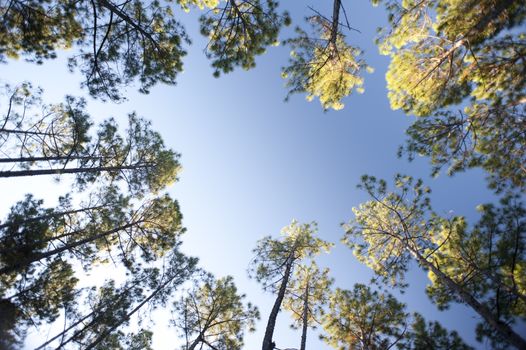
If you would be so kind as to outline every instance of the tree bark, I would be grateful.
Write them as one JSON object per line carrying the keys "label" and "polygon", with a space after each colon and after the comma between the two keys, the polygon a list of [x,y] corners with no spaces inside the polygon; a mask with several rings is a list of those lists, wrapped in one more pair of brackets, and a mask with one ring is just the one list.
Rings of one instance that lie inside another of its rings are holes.
{"label": "tree bark", "polygon": [[16,134],[28,135],[39,136],[47,136],[52,137],[61,136],[61,134],[48,133],[46,132],[34,131],[22,130],[10,129],[0,128],[0,133],[5,132],[3,133]]}
{"label": "tree bark", "polygon": [[104,158],[97,156],[43,156],[39,157],[30,157],[8,158],[0,158],[0,163],[9,163],[30,162],[48,161],[75,160],[98,160]]}
{"label": "tree bark", "polygon": [[410,251],[414,254],[418,262],[430,270],[452,291],[456,294],[468,305],[484,319],[493,329],[510,342],[515,347],[522,350],[526,350],[526,340],[518,334],[507,324],[503,322],[493,315],[491,311],[486,306],[481,303],[433,264],[427,260],[415,249],[408,247]]}
{"label": "tree bark", "polygon": [[199,336],[195,339],[187,350],[194,350],[201,341],[202,340],[202,336],[200,333]]}
{"label": "tree bark", "polygon": [[303,316],[302,332],[300,350],[305,350],[306,348],[306,344],[308,325],[308,312],[309,306],[308,302],[309,294],[309,281],[307,281],[307,282],[304,294]]}
{"label": "tree bark", "polygon": [[0,178],[19,177],[27,176],[48,175],[74,174],[79,173],[89,173],[111,171],[130,170],[134,170],[143,168],[147,168],[153,166],[153,164],[145,164],[143,165],[114,166],[103,167],[85,168],[77,168],[55,169],[24,170],[16,171],[0,171]]}
{"label": "tree bark", "polygon": [[341,5],[341,0],[333,0],[333,8],[332,21],[330,37],[329,42],[331,42],[336,48],[336,42],[338,33],[339,21],[339,16]]}
{"label": "tree bark", "polygon": [[292,269],[293,259],[291,254],[288,259],[283,279],[282,280],[278,294],[269,317],[265,332],[262,346],[262,350],[273,350],[272,342],[273,334],[278,313],[281,307],[281,304],[284,298],[286,289]]}

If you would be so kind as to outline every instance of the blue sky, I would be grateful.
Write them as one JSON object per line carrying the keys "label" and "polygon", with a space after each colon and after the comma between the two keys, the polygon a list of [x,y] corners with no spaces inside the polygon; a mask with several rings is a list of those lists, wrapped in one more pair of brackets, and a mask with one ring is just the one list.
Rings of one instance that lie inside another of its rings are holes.
{"label": "blue sky", "polygon": [[[338,243],[343,234],[340,224],[352,217],[351,209],[368,198],[355,188],[362,173],[389,179],[398,172],[424,178],[433,191],[432,198],[436,211],[442,214],[452,213],[476,218],[475,205],[494,200],[494,195],[487,189],[481,171],[470,171],[450,178],[443,174],[433,179],[426,159],[418,159],[412,163],[396,158],[397,147],[404,142],[404,131],[413,119],[389,108],[384,77],[389,57],[380,56],[374,44],[375,29],[385,23],[384,11],[365,2],[344,1],[351,24],[362,33],[349,32],[348,40],[364,49],[366,62],[375,69],[374,73],[365,75],[365,93],[352,95],[344,100],[345,110],[323,113],[318,101],[307,102],[302,95],[293,96],[288,103],[283,101],[286,93],[279,69],[287,63],[288,51],[283,47],[273,47],[257,60],[257,67],[249,71],[238,70],[218,79],[212,78],[212,70],[203,54],[205,42],[198,34],[194,15],[180,13],[194,42],[185,61],[185,71],[179,77],[177,86],[155,86],[149,95],[139,95],[132,86],[128,90],[129,101],[119,104],[88,100],[90,114],[97,120],[113,116],[124,125],[126,113],[133,111],[151,120],[169,146],[182,154],[183,171],[179,182],[168,190],[180,202],[187,233],[184,239],[183,251],[200,258],[201,266],[218,276],[233,275],[240,290],[261,309],[262,318],[255,333],[247,336],[245,350],[259,349],[268,314],[274,300],[272,295],[262,293],[256,282],[247,278],[246,270],[257,240],[268,234],[277,236],[281,228],[295,219],[301,222],[318,221],[320,237],[338,244],[332,253],[320,262],[331,268],[336,286],[349,288],[356,282],[368,282],[370,271],[354,259],[351,251]],[[80,76],[68,73],[62,53],[59,59],[39,66],[16,61],[0,66],[0,74],[4,80],[14,83],[27,80],[44,87],[46,102],[59,102],[65,94],[85,95],[87,91],[79,90]],[[408,304],[408,310],[421,312],[429,320],[439,320],[445,327],[458,330],[467,342],[474,344],[474,313],[461,305],[441,313],[428,301],[424,291],[427,280],[423,273],[415,269],[410,275],[411,288],[400,299]],[[51,202],[66,190],[62,185],[48,184],[51,179],[1,179],[0,184],[0,214],[4,216],[9,206],[29,191]],[[299,334],[289,330],[290,318],[282,311],[278,320],[275,338],[280,349],[299,347]],[[329,15],[332,5],[327,2],[290,1],[281,5],[290,10],[295,23],[300,25],[308,4]],[[172,349],[175,329],[165,329],[158,321],[156,345],[160,349]],[[312,332],[308,342],[316,349],[326,348]]]}

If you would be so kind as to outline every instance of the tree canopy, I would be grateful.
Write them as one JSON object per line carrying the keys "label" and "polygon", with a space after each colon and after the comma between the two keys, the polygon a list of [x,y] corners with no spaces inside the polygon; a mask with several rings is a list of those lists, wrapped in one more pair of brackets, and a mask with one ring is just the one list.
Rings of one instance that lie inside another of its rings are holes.
{"label": "tree canopy", "polygon": [[490,186],[498,190],[512,186],[524,190],[526,173],[523,165],[526,161],[524,147],[526,143],[524,131],[524,118],[526,97],[524,72],[525,38],[522,26],[526,17],[524,2],[511,0],[489,1],[411,0],[407,1],[390,0],[382,1],[376,0],[372,3],[384,3],[388,13],[390,26],[384,29],[379,36],[380,52],[390,56],[391,61],[387,75],[388,96],[393,109],[399,109],[419,117],[408,130],[409,139],[402,151],[412,158],[418,154],[429,156],[435,173],[443,166],[448,166],[451,173],[474,167],[482,167],[488,174]]}
{"label": "tree canopy", "polygon": [[289,225],[284,227],[281,231],[281,239],[274,239],[270,236],[265,237],[257,242],[256,248],[253,250],[254,258],[251,262],[249,273],[258,282],[263,285],[264,291],[270,291],[277,295],[273,307],[269,316],[262,347],[263,350],[272,350],[273,335],[278,313],[280,310],[289,286],[289,282],[295,269],[304,259],[311,258],[331,248],[332,244],[328,242],[316,237],[317,229],[317,223],[303,224],[294,221]]}
{"label": "tree canopy", "polygon": [[327,303],[330,287],[334,281],[330,276],[330,269],[327,268],[320,270],[314,261],[308,265],[304,264],[299,265],[295,270],[294,275],[290,280],[286,296],[283,302],[283,308],[291,312],[293,322],[291,326],[296,329],[301,328],[302,332],[300,350],[306,350],[307,334],[308,328],[315,328],[321,324],[321,318],[324,312],[324,307]]}
{"label": "tree canopy", "polygon": [[191,291],[178,302],[173,305],[176,317],[173,322],[180,332],[185,341],[184,350],[191,350],[199,348],[223,350],[232,350],[241,349],[243,345],[243,338],[245,330],[253,331],[255,321],[260,318],[258,309],[250,303],[243,304],[244,295],[239,295],[232,277],[228,276],[217,280],[210,276],[205,276],[200,286]]}
{"label": "tree canopy", "polygon": [[464,217],[443,218],[432,211],[428,194],[430,190],[424,186],[421,180],[414,181],[411,177],[398,175],[395,179],[395,191],[388,191],[386,181],[364,176],[361,185],[373,199],[354,209],[355,217],[346,227],[346,242],[353,250],[358,259],[372,268],[381,281],[405,287],[404,277],[412,260],[426,270],[432,283],[427,289],[428,295],[441,309],[453,301],[469,305],[481,318],[478,334],[480,341],[487,336],[495,345],[509,343],[519,348],[526,346],[524,338],[512,328],[513,324],[524,317],[524,294],[518,285],[523,285],[524,275],[517,275],[526,261],[524,246],[524,209],[517,197],[505,197],[502,201],[502,207],[498,209],[491,205],[481,206],[482,218],[472,229],[468,229]]}
{"label": "tree canopy", "polygon": [[[371,0],[372,5],[384,5],[388,25],[378,30],[377,47],[390,61],[386,76],[388,98],[392,109],[416,117],[398,154],[412,160],[418,155],[430,158],[432,175],[438,175],[445,166],[449,175],[473,168],[482,168],[499,202],[478,205],[478,221],[459,215],[441,215],[432,209],[429,188],[411,176],[396,175],[392,191],[384,180],[365,175],[360,186],[370,198],[354,210],[343,240],[358,260],[373,269],[373,286],[357,283],[350,290],[335,288],[329,268],[318,268],[317,257],[333,245],[317,233],[317,224],[293,222],[282,229],[280,238],[267,236],[257,241],[248,275],[275,296],[262,341],[262,350],[281,349],[280,339],[274,339],[280,310],[290,311],[293,329],[301,329],[300,350],[307,349],[307,331],[321,325],[320,338],[335,349],[471,349],[457,333],[416,313],[407,313],[405,305],[381,289],[387,287],[408,288],[407,273],[416,265],[428,274],[427,297],[442,311],[459,302],[479,315],[475,338],[495,349],[526,348],[526,339],[520,330],[526,318],[526,260],[524,191],[526,187],[526,3],[522,0]],[[57,181],[70,175],[71,188],[52,205],[30,193],[14,204],[0,223],[0,349],[22,348],[28,330],[63,322],[62,331],[43,339],[38,349],[153,349],[153,324],[144,321],[155,309],[172,307],[172,323],[182,337],[181,349],[242,350],[246,330],[252,331],[259,316],[258,307],[246,302],[231,276],[217,279],[197,266],[197,259],[181,253],[182,236],[186,231],[178,201],[166,192],[169,185],[177,181],[180,170],[179,155],[168,147],[149,121],[132,112],[126,114],[124,126],[113,117],[93,122],[86,98],[66,95],[62,102],[49,104],[42,101],[43,90],[27,81],[16,85],[2,84],[0,95],[0,178],[13,181],[22,176],[53,175]],[[275,0],[133,0],[118,2],[111,0],[1,0],[0,5],[0,64],[21,58],[38,65],[65,54],[68,69],[82,77],[81,87],[101,103],[126,101],[129,85],[147,95],[157,83],[176,85],[191,39],[182,23],[184,12],[198,12],[198,29],[207,42],[203,53],[210,61],[215,78],[239,68],[250,70],[269,47],[283,45],[290,51],[289,62],[280,70],[290,98],[294,93],[305,94],[308,101],[318,98],[323,110],[342,110],[347,96],[364,92],[364,71],[373,72],[353,37],[360,30],[353,27],[344,0],[332,0],[330,14],[309,6],[309,16],[294,31],[282,30],[291,24],[291,14]],[[85,276],[105,266],[109,272],[95,283],[86,282]]]}

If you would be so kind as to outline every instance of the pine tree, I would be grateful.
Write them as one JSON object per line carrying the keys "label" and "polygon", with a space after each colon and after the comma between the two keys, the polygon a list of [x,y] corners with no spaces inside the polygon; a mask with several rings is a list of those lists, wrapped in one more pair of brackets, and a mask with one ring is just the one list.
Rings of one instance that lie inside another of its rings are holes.
{"label": "pine tree", "polygon": [[272,350],[273,335],[278,313],[280,310],[288,288],[291,277],[297,265],[301,263],[304,259],[310,258],[324,251],[328,251],[332,244],[316,237],[317,229],[317,223],[303,224],[293,221],[292,223],[281,230],[282,239],[274,239],[268,236],[258,241],[256,247],[253,251],[254,257],[250,267],[249,274],[262,284],[265,291],[270,291],[276,295],[276,299],[268,319],[262,346],[262,350]]}
{"label": "pine tree", "polygon": [[180,329],[185,341],[184,350],[193,350],[199,348],[222,350],[237,350],[242,348],[244,332],[247,328],[252,332],[256,320],[259,319],[259,310],[250,303],[244,304],[243,300],[246,296],[239,294],[231,276],[215,280],[213,276],[207,274],[203,281],[199,281],[199,285],[192,290],[178,302],[173,304],[177,317],[171,322]]}
{"label": "pine tree", "polygon": [[0,170],[0,178],[26,176],[74,174],[77,185],[81,187],[99,180],[112,182],[122,180],[126,182],[130,191],[140,196],[148,192],[156,192],[176,180],[180,166],[178,162],[179,155],[166,148],[159,134],[151,129],[151,123],[137,116],[133,113],[128,116],[128,127],[123,137],[113,117],[101,123],[95,135],[89,132],[91,121],[85,110],[85,100],[67,97],[65,103],[45,106],[40,99],[41,90],[34,89],[28,84],[23,84],[11,90],[9,94],[6,114],[0,120],[0,137],[1,147],[0,164],[7,166],[9,170]]}
{"label": "pine tree", "polygon": [[19,1],[11,0],[2,5],[3,20],[0,26],[0,61],[20,57],[38,63],[55,58],[59,50],[72,47],[76,52],[69,57],[69,69],[80,71],[84,77],[83,86],[87,87],[92,96],[116,101],[124,99],[123,88],[134,82],[139,82],[139,91],[146,93],[157,83],[175,84],[177,76],[183,69],[182,59],[187,54],[183,45],[191,43],[184,28],[176,18],[181,9],[189,11],[192,6],[211,10],[201,17],[201,33],[211,39],[206,51],[217,73],[230,71],[236,66],[250,68],[254,66],[255,56],[263,53],[266,47],[276,42],[279,29],[290,21],[287,14],[278,15],[276,0],[198,0],[158,1],[152,2],[137,0],[131,2],[119,3],[109,0],[96,0],[84,2],[28,0]]}
{"label": "pine tree", "polygon": [[371,350],[388,349],[400,342],[404,335],[407,324],[407,315],[404,310],[405,305],[398,302],[392,295],[379,293],[362,284],[355,284],[353,290],[343,290],[338,288],[330,297],[329,309],[324,317],[323,326],[325,333],[321,337],[326,343],[336,349]]}
{"label": "pine tree", "polygon": [[480,328],[490,330],[479,334],[480,338],[486,336],[496,343],[509,344],[521,349],[526,346],[526,340],[511,327],[519,317],[524,317],[524,294],[522,288],[524,277],[519,273],[526,261],[524,245],[524,209],[516,197],[503,199],[503,208],[495,209],[491,206],[482,207],[483,214],[481,220],[472,230],[467,230],[463,217],[443,218],[432,212],[427,194],[430,190],[423,186],[422,180],[414,181],[411,177],[398,175],[395,179],[396,192],[388,192],[386,181],[364,176],[362,186],[373,199],[354,209],[355,217],[347,226],[346,241],[358,259],[371,267],[380,279],[393,285],[405,286],[404,277],[412,260],[428,272],[432,284],[428,289],[429,296],[442,308],[452,301],[460,302],[472,308],[483,319]]}
{"label": "pine tree", "polygon": [[139,314],[144,314],[158,307],[164,307],[181,285],[189,280],[197,270],[197,259],[184,256],[176,246],[163,260],[160,267],[146,265],[136,269],[129,279],[119,287],[113,280],[107,280],[103,286],[91,289],[89,294],[85,301],[85,311],[71,309],[68,319],[68,323],[63,330],[38,347],[37,349],[43,349],[52,344],[58,344],[57,349],[95,349],[100,350],[109,348],[126,349],[142,349],[141,346],[150,346],[152,333],[148,330],[142,329],[137,333],[126,334],[121,330],[128,325],[133,317]]}
{"label": "pine tree", "polygon": [[405,306],[390,294],[372,290],[369,286],[361,284],[355,284],[352,290],[343,290],[338,288],[330,297],[329,310],[325,313],[323,326],[325,333],[320,336],[326,343],[336,349],[365,350],[380,350],[396,348],[402,350],[416,349],[421,350],[427,349],[442,350],[473,350],[473,348],[464,343],[455,331],[449,332],[436,321],[426,323],[425,319],[419,314],[415,313],[411,316],[405,311]]}
{"label": "pine tree", "polygon": [[307,93],[307,100],[311,100],[315,97],[319,97],[322,107],[326,110],[330,108],[338,110],[343,108],[342,99],[351,93],[354,88],[359,92],[363,92],[363,79],[360,75],[363,69],[371,70],[360,57],[361,51],[346,42],[343,29],[352,30],[348,21],[346,25],[341,24],[340,13],[345,11],[340,0],[334,0],[331,20],[318,13],[308,18],[312,28],[313,36],[309,36],[307,32],[299,27],[296,29],[297,37],[286,40],[285,43],[291,46],[290,65],[283,69],[282,77],[287,79],[287,85],[290,89],[287,99],[292,93]]}
{"label": "pine tree", "polygon": [[416,122],[408,129],[409,141],[401,151],[412,159],[416,154],[430,156],[435,174],[444,166],[448,166],[451,173],[474,167],[481,167],[488,172],[490,186],[499,191],[510,186],[522,189],[526,186],[526,171],[523,165],[526,161],[524,125],[526,94],[526,80],[524,76],[526,47],[525,34],[520,31],[526,17],[524,2],[515,0],[479,1],[412,0],[408,1],[386,0],[373,3],[384,2],[389,15],[390,27],[382,31],[379,40],[381,53],[392,56],[387,78],[391,107],[418,116]]}
{"label": "pine tree", "polygon": [[312,262],[308,265],[302,264],[297,266],[295,270],[294,275],[289,282],[287,293],[283,302],[283,308],[291,312],[293,321],[292,326],[296,329],[301,328],[302,333],[301,337],[300,350],[306,350],[307,332],[309,327],[314,329],[321,324],[321,317],[323,314],[323,306],[327,303],[330,290],[333,280],[329,276],[329,269],[327,268],[321,271],[315,263]]}

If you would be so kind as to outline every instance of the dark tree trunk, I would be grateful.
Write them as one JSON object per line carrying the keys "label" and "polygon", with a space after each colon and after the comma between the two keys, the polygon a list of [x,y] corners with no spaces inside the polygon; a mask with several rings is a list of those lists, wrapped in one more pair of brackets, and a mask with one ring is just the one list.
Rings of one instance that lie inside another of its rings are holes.
{"label": "dark tree trunk", "polygon": [[330,37],[329,42],[336,46],[336,42],[337,38],[339,23],[339,16],[341,5],[341,0],[333,0],[333,8],[332,21]]}
{"label": "dark tree trunk", "polygon": [[110,171],[130,170],[134,170],[142,168],[147,168],[153,166],[153,164],[146,164],[144,165],[115,166],[102,167],[86,168],[77,168],[55,169],[24,170],[16,171],[0,171],[0,178],[17,177],[27,176],[48,175],[74,174],[79,173],[90,173]]}
{"label": "dark tree trunk", "polygon": [[308,302],[309,298],[309,281],[307,281],[307,283],[304,294],[303,316],[302,323],[303,321],[302,328],[302,332],[300,350],[305,350],[306,348],[306,343],[308,327],[308,318],[309,306]]}
{"label": "dark tree trunk", "polygon": [[28,162],[51,161],[56,161],[79,160],[97,160],[102,159],[102,157],[90,156],[44,156],[40,157],[30,157],[8,158],[0,158],[0,163],[11,163]]}
{"label": "dark tree trunk", "polygon": [[268,321],[266,328],[262,346],[262,350],[273,350],[272,340],[273,338],[273,334],[278,313],[281,307],[281,304],[284,298],[285,293],[292,269],[293,260],[291,255],[287,261],[283,279],[282,280],[279,291],[270,315]]}
{"label": "dark tree trunk", "polygon": [[47,136],[52,137],[61,136],[61,134],[57,134],[44,132],[34,131],[22,130],[10,129],[0,128],[0,133],[3,132],[11,134],[33,135],[36,136]]}
{"label": "dark tree trunk", "polygon": [[409,248],[418,260],[418,262],[430,270],[453,292],[458,296],[477,313],[497,332],[512,345],[521,350],[526,350],[526,340],[514,331],[507,323],[503,322],[490,311],[485,305],[481,303],[470,294],[464,290],[461,286],[445,274],[438,268],[423,257],[417,250]]}
{"label": "dark tree trunk", "polygon": [[201,341],[202,340],[201,333],[192,343],[188,348],[187,350],[194,350]]}

